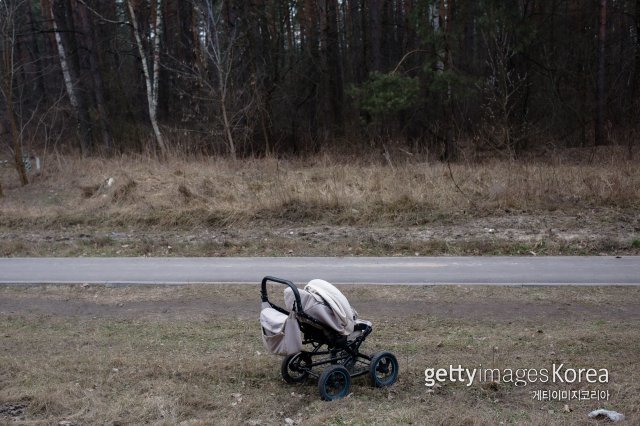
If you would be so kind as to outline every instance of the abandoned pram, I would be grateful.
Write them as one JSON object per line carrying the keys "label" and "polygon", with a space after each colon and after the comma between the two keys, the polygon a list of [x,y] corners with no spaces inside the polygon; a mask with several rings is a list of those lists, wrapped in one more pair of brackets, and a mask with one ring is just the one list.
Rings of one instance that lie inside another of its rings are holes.
{"label": "abandoned pram", "polygon": [[[260,318],[263,342],[267,350],[275,354],[285,355],[281,367],[282,378],[288,383],[302,383],[310,376],[318,379],[318,387],[320,395],[324,400],[333,400],[343,398],[349,394],[351,378],[368,374],[373,385],[377,387],[385,387],[395,383],[398,375],[398,361],[391,352],[380,352],[369,356],[359,352],[361,346],[372,330],[371,322],[358,319],[357,314],[351,307],[342,293],[334,286],[324,280],[311,280],[303,290],[299,290],[291,281],[274,277],[268,276],[262,279],[261,292],[262,305]],[[288,286],[284,291],[284,302],[286,309],[268,301],[267,285],[270,281]],[[323,366],[321,373],[317,373],[319,366]]]}

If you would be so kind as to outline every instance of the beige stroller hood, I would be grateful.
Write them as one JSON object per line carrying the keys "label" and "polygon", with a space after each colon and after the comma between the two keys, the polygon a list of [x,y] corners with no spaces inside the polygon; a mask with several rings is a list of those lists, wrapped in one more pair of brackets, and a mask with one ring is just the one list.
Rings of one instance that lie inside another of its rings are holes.
{"label": "beige stroller hood", "polygon": [[352,308],[344,295],[334,286],[328,282],[320,279],[315,279],[310,281],[304,289],[323,301],[329,306],[344,328],[344,332],[340,334],[348,335],[353,332],[357,314]]}
{"label": "beige stroller hood", "polygon": [[[303,290],[299,291],[302,307],[305,313],[342,335],[348,336],[353,333],[355,322],[356,322],[357,314],[352,308],[344,295],[333,285],[323,280],[315,279],[308,283]],[[293,292],[289,287],[284,290],[284,299],[286,308],[292,311],[295,300]]]}

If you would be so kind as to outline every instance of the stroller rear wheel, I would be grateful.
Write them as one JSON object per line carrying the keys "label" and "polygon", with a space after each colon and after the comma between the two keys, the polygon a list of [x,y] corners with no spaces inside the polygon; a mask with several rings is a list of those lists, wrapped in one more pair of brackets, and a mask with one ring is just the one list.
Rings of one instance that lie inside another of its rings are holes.
{"label": "stroller rear wheel", "polygon": [[301,352],[295,354],[289,355],[284,358],[281,365],[281,374],[286,383],[292,384],[305,382],[309,375],[309,368],[306,366],[311,363],[310,357]]}
{"label": "stroller rear wheel", "polygon": [[341,365],[331,365],[323,370],[318,382],[318,386],[321,398],[324,400],[329,401],[335,400],[343,398],[349,394],[350,384],[350,375],[347,369]]}
{"label": "stroller rear wheel", "polygon": [[375,387],[384,387],[392,385],[397,380],[398,372],[398,362],[395,356],[389,352],[380,352],[372,355],[369,372]]}

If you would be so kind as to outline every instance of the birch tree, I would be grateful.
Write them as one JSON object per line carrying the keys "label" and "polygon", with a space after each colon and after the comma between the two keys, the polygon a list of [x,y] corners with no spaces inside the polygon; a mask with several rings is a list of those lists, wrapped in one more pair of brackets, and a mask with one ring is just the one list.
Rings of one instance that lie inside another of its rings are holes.
{"label": "birch tree", "polygon": [[166,157],[167,150],[157,118],[160,63],[160,41],[162,33],[162,0],[156,0],[155,5],[155,23],[152,29],[151,68],[148,61],[148,57],[143,44],[135,11],[131,0],[127,0],[127,5],[131,20],[132,27],[142,66],[146,87],[148,111],[152,127],[155,135],[156,143],[162,157]]}
{"label": "birch tree", "polygon": [[53,0],[51,3],[51,13],[53,30],[65,86],[67,94],[77,120],[80,137],[80,147],[83,155],[89,154],[92,144],[92,132],[88,110],[84,92],[80,88],[80,66],[77,54],[77,47],[76,43],[72,12],[69,0]]}
{"label": "birch tree", "polygon": [[235,160],[237,156],[235,139],[233,135],[233,125],[231,113],[229,110],[230,95],[232,83],[231,79],[233,66],[234,54],[234,47],[236,35],[236,30],[231,30],[227,36],[227,40],[221,40],[220,34],[221,24],[221,17],[220,6],[214,6],[207,1],[202,3],[207,26],[205,53],[213,64],[217,79],[217,88],[210,84],[206,84],[212,92],[217,92],[221,112],[224,135],[230,156]]}

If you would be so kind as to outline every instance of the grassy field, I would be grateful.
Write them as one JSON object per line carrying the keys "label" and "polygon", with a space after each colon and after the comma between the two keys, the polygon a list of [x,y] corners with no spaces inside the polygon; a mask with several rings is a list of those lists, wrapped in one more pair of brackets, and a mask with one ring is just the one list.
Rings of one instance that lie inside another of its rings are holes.
{"label": "grassy field", "polygon": [[[259,337],[257,286],[121,287],[68,286],[1,287],[0,296],[0,423],[37,424],[321,424],[596,424],[586,413],[601,406],[625,413],[629,424],[640,423],[640,383],[636,366],[640,364],[640,290],[635,288],[343,287],[344,292],[363,317],[374,322],[375,332],[368,338],[364,351],[393,350],[400,362],[400,380],[391,389],[374,389],[363,379],[355,380],[350,397],[334,403],[321,402],[314,381],[300,386],[286,386],[279,377],[280,358],[265,353]],[[610,150],[565,151],[534,160],[444,164],[394,152],[388,161],[371,155],[367,160],[318,156],[308,160],[256,159],[235,162],[218,158],[175,158],[162,162],[147,157],[89,158],[49,155],[43,173],[24,188],[16,185],[15,170],[0,168],[5,196],[0,199],[0,256],[202,256],[459,255],[640,254],[640,164]],[[462,365],[466,367],[550,369],[555,362],[571,368],[607,368],[611,375],[605,386],[581,383],[516,386],[506,382],[465,385],[449,382],[434,388],[425,387],[424,369]],[[609,390],[609,401],[533,401],[531,390]]]}
{"label": "grassy field", "polygon": [[[138,424],[303,424],[307,425],[380,424],[466,424],[601,424],[586,417],[589,411],[603,407],[624,413],[628,424],[640,423],[640,378],[636,367],[640,364],[640,289],[629,287],[597,288],[483,287],[412,287],[350,286],[341,288],[362,317],[373,321],[375,330],[364,345],[365,351],[392,350],[400,361],[400,380],[390,389],[374,389],[363,379],[356,379],[349,398],[331,403],[320,401],[314,381],[298,386],[286,385],[279,376],[280,358],[265,353],[260,340],[258,318],[259,291],[257,286],[126,287],[70,286],[2,287],[0,294],[0,420],[14,424]],[[608,384],[531,384],[519,388],[510,383],[475,383],[470,387],[450,382],[431,389],[425,386],[424,369],[459,365],[467,367],[550,369],[553,363],[563,363],[570,368],[607,368],[610,375]],[[531,391],[541,389],[596,389],[609,391],[609,401],[533,401]]]}
{"label": "grassy field", "polygon": [[509,254],[532,255],[559,254],[640,254],[640,161],[628,161],[610,149],[601,151],[563,151],[533,160],[446,164],[396,154],[390,163],[372,156],[368,160],[319,156],[306,160],[252,159],[235,162],[218,158],[174,158],[163,163],[147,157],[87,158],[53,155],[45,159],[44,174],[25,187],[18,187],[15,172],[6,166],[0,172],[6,195],[0,201],[0,255],[7,256],[127,256],[322,255],[378,255]]}

